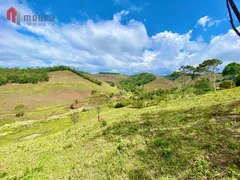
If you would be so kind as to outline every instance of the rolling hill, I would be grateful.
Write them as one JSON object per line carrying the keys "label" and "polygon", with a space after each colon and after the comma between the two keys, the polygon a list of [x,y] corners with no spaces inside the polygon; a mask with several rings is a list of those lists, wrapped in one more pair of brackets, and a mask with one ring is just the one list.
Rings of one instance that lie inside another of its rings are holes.
{"label": "rolling hill", "polygon": [[91,75],[97,79],[101,80],[102,81],[110,81],[116,83],[121,82],[119,81],[125,80],[129,78],[129,76],[120,74],[93,74]]}
{"label": "rolling hill", "polygon": [[0,125],[0,178],[9,179],[163,179],[239,179],[240,175],[239,139],[240,101],[240,88],[220,91],[215,94],[209,94],[192,98],[181,99],[177,101],[163,101],[158,105],[141,109],[125,108],[118,109],[106,108],[101,112],[108,124],[102,128],[97,119],[96,111],[80,112],[81,119],[77,124],[76,128],[72,125],[68,115],[53,120],[23,121]]}
{"label": "rolling hill", "polygon": [[144,85],[144,90],[148,91],[152,91],[158,89],[169,89],[175,86],[174,84],[175,83],[165,78],[161,77],[157,77],[156,79],[151,82],[148,83]]}
{"label": "rolling hill", "polygon": [[20,104],[24,104],[27,111],[37,110],[42,109],[51,108],[70,104],[77,100],[80,102],[87,100],[90,96],[92,90],[96,90],[100,92],[104,92],[108,93],[113,92],[117,92],[117,88],[114,88],[107,84],[108,83],[103,82],[101,86],[81,77],[74,73],[69,71],[57,71],[48,73],[49,77],[49,81],[35,84],[8,84],[0,87],[0,113],[11,112],[14,108],[16,106]]}

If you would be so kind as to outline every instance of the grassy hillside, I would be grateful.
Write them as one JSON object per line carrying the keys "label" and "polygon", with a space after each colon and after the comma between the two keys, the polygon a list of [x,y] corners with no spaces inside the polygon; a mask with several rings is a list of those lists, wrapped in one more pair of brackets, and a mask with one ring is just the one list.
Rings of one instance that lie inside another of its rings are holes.
{"label": "grassy hillside", "polygon": [[49,79],[48,73],[51,72],[59,71],[63,71],[65,70],[70,71],[83,78],[87,80],[96,84],[100,85],[103,83],[102,82],[90,76],[86,73],[81,71],[76,70],[66,66],[54,66],[54,67],[34,68],[26,68],[22,69],[16,68],[0,68],[0,86],[3,85],[10,83],[16,83],[20,84],[31,83],[35,84],[39,82],[42,82],[50,80]]}
{"label": "grassy hillside", "polygon": [[[36,84],[8,84],[0,87],[0,113],[10,113],[14,108],[16,106],[20,104],[24,104],[26,108],[26,111],[30,111],[43,109],[47,109],[56,107],[63,106],[63,110],[66,111],[71,103],[72,103],[77,99],[79,102],[87,100],[90,96],[92,90],[96,90],[100,92],[117,92],[117,89],[110,86],[106,83],[104,83],[100,86],[85,79],[69,71],[58,71],[49,73],[49,81]],[[54,113],[55,111],[53,110],[48,112],[48,114]]]}
{"label": "grassy hillside", "polygon": [[0,124],[0,177],[16,179],[110,179],[240,179],[240,145],[239,141],[240,129],[240,88],[230,89],[211,94],[175,101],[166,102],[162,101],[159,105],[141,109],[124,108],[118,109],[104,109],[102,114],[107,120],[107,126],[101,128],[96,119],[96,111],[80,112],[81,119],[76,128],[70,123],[69,117],[59,117],[55,120],[13,122],[7,125]]}
{"label": "grassy hillside", "polygon": [[165,78],[161,77],[157,77],[156,79],[149,83],[145,85],[144,86],[144,90],[148,91],[152,91],[158,89],[169,89],[173,87],[174,87],[174,82],[171,81]]}
{"label": "grassy hillside", "polygon": [[97,79],[101,80],[102,81],[110,81],[116,83],[117,83],[126,79],[130,77],[129,76],[118,74],[93,74],[91,75]]}

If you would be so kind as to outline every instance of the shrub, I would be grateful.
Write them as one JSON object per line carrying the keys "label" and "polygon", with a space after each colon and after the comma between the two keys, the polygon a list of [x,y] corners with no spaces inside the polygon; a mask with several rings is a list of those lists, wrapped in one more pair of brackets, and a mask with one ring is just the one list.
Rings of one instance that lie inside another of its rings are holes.
{"label": "shrub", "polygon": [[126,106],[122,103],[122,102],[119,102],[113,107],[117,108],[121,108]]}
{"label": "shrub", "polygon": [[115,87],[115,83],[111,81],[106,81],[106,84],[107,82],[110,86]]}
{"label": "shrub", "polygon": [[4,178],[7,174],[6,172],[0,172],[0,178]]}
{"label": "shrub", "polygon": [[90,110],[85,108],[81,110],[83,111],[81,112],[88,112]]}
{"label": "shrub", "polygon": [[15,108],[15,111],[17,111],[16,116],[16,117],[20,118],[20,117],[24,116],[24,112],[23,111],[25,107],[23,104],[19,104],[21,105],[17,105]]}
{"label": "shrub", "polygon": [[196,89],[195,93],[198,94],[204,94],[208,92],[213,90],[213,89],[208,80],[204,78],[195,82],[194,86]]}
{"label": "shrub", "polygon": [[112,98],[113,98],[114,94],[115,93],[109,93],[109,97]]}
{"label": "shrub", "polygon": [[107,124],[106,120],[102,120],[101,123],[102,128],[103,127],[107,125]]}
{"label": "shrub", "polygon": [[19,118],[23,116],[24,116],[24,112],[20,112],[15,115],[15,116]]}
{"label": "shrub", "polygon": [[230,89],[236,87],[236,85],[234,81],[230,80],[224,80],[220,85],[220,89]]}
{"label": "shrub", "polygon": [[93,95],[97,94],[97,90],[92,90],[91,93],[91,95]]}

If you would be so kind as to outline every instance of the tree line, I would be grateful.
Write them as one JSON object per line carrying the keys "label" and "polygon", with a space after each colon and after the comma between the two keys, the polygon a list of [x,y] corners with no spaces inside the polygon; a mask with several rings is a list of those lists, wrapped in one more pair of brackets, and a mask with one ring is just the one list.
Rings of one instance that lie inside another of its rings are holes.
{"label": "tree line", "polygon": [[[198,76],[202,78],[196,82],[195,86],[200,89],[206,89],[210,90],[212,89],[215,93],[217,88],[216,85],[217,81],[217,77],[219,73],[219,69],[218,66],[222,64],[222,61],[218,59],[210,59],[204,61],[196,67],[188,65],[184,65],[180,67],[177,71],[174,71],[171,75],[167,76],[172,80],[179,78],[181,82],[183,97],[185,94],[186,90],[189,86],[189,83],[187,79],[190,77],[192,80],[196,80]],[[235,62],[228,64],[224,69],[222,73],[223,76],[229,76],[230,78],[220,84],[220,87],[225,88],[229,83],[231,87],[232,87],[240,85],[240,64],[239,64]]]}

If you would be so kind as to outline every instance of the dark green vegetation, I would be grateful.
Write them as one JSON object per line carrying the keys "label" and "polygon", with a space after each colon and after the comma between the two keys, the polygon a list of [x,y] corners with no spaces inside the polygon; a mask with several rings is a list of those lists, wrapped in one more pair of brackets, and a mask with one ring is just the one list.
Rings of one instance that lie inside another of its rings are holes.
{"label": "dark green vegetation", "polygon": [[29,68],[25,69],[13,68],[0,68],[0,86],[9,83],[20,83],[18,84],[30,83],[37,84],[35,83],[47,81],[49,80],[48,73],[50,72],[67,70],[72,72],[78,75],[83,78],[88,80],[96,84],[100,85],[103,83],[102,82],[90,76],[86,73],[81,71],[78,71],[69,67],[65,66],[54,66],[56,67],[38,68]]}
{"label": "dark green vegetation", "polygon": [[108,74],[112,75],[110,74],[115,75],[120,75],[120,73],[116,73],[108,72],[99,72],[99,74]]}
{"label": "dark green vegetation", "polygon": [[127,79],[120,82],[120,84],[121,88],[122,88],[129,91],[133,91],[136,87],[141,86],[150,82],[156,79],[156,76],[152,74],[146,73],[140,73],[142,74],[138,74],[131,77]]}
{"label": "dark green vegetation", "polygon": [[110,86],[115,87],[115,83],[111,81],[106,81],[106,84],[107,82]]}

